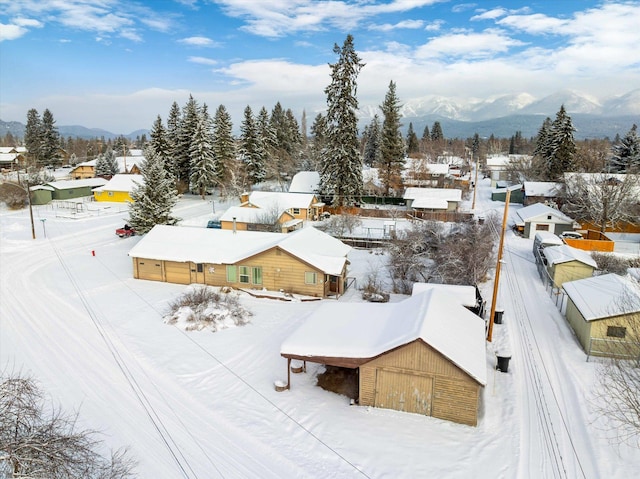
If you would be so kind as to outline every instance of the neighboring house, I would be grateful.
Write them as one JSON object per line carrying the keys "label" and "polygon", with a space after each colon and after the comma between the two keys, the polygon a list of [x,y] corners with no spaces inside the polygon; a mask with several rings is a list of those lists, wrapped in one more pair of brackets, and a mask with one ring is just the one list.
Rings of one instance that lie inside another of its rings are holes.
{"label": "neighboring house", "polygon": [[496,182],[501,181],[509,180],[509,167],[512,162],[520,162],[525,160],[529,157],[526,155],[512,154],[508,155],[500,154],[486,156],[485,170],[491,179],[491,186],[495,188]]}
{"label": "neighboring house", "polygon": [[[117,160],[119,174],[134,174],[136,175],[140,174],[140,170],[139,165],[146,159],[142,156],[129,156],[125,157],[116,157],[116,162]],[[79,163],[71,170],[70,174],[71,178],[76,180],[80,179],[95,178],[95,165],[97,160],[95,159],[85,162]]]}
{"label": "neighboring house", "polygon": [[541,254],[546,264],[547,271],[555,286],[559,288],[566,282],[587,278],[591,277],[597,268],[597,264],[588,252],[570,246],[565,244],[560,246],[550,246],[541,250]]}
{"label": "neighboring house", "polygon": [[[358,403],[363,406],[371,406],[421,414],[473,426],[477,425],[480,406],[480,393],[487,380],[486,366],[485,323],[445,292],[432,289],[397,303],[325,303],[310,314],[304,322],[281,346],[281,355],[288,359],[288,370],[292,359],[327,365],[358,370]],[[291,386],[290,377],[287,386]]]}
{"label": "neighboring house", "polygon": [[290,213],[286,211],[270,212],[260,208],[250,207],[235,206],[227,209],[219,219],[221,223],[221,228],[226,230],[255,231],[266,231],[287,233],[302,228],[304,223],[302,219],[297,219]]}
{"label": "neighboring house", "polygon": [[[93,189],[98,188],[107,184],[107,180],[100,178],[89,178],[82,180],[72,180],[52,181],[44,185],[44,188],[40,189],[35,199],[33,199],[33,204],[45,204],[52,200],[69,200],[73,198],[80,198],[93,195]],[[51,192],[47,202],[47,195],[46,191]]]}
{"label": "neighboring house", "polygon": [[126,174],[116,174],[107,183],[93,190],[94,197],[96,201],[107,202],[134,202],[130,195],[134,188],[144,183],[144,179],[142,175]]}
{"label": "neighboring house", "polygon": [[540,203],[548,205],[559,205],[563,189],[563,184],[555,182],[538,182],[524,181],[524,198],[523,203],[525,207],[536,203]]}
{"label": "neighboring house", "polygon": [[320,181],[320,174],[316,171],[302,171],[295,174],[289,187],[289,193],[308,193],[315,194],[319,191]]}
{"label": "neighboring house", "polygon": [[573,231],[574,227],[574,220],[558,210],[550,207],[541,203],[538,203],[521,208],[516,212],[518,219],[515,226],[523,233],[526,238],[533,239],[538,231],[548,231],[557,235],[565,231]]}
{"label": "neighboring house", "polygon": [[483,317],[485,304],[477,287],[468,285],[456,285],[429,283],[414,283],[412,289],[412,296],[433,289],[447,293],[454,297],[459,301],[461,305],[468,309],[480,317]]}
{"label": "neighboring house", "polygon": [[426,211],[457,211],[462,200],[462,190],[451,188],[422,188],[410,187],[405,190],[403,197],[405,201],[407,208]]}
{"label": "neighboring house", "polygon": [[634,280],[614,274],[606,274],[589,278],[565,283],[563,288],[567,295],[566,318],[574,331],[578,340],[588,355],[616,357],[632,357],[637,358],[640,353],[640,288]]}
{"label": "neighboring house", "polygon": [[25,147],[0,147],[0,169],[14,170],[24,164],[25,156],[27,151]]}
{"label": "neighboring house", "polygon": [[352,249],[338,240],[312,227],[308,227],[290,234],[242,231],[157,225],[138,242],[128,255],[133,259],[134,278],[185,284],[196,283],[214,286],[280,291],[322,298],[340,296],[346,288],[347,260],[346,255]]}
{"label": "neighboring house", "polygon": [[448,163],[429,163],[424,159],[408,158],[403,171],[403,184],[408,187],[440,187],[444,186],[446,178],[450,175],[450,168]]}
{"label": "neighboring house", "polygon": [[295,219],[304,221],[311,220],[318,220],[323,211],[324,205],[315,194],[311,193],[268,192],[268,191],[254,191],[247,195],[243,195],[241,199],[241,207],[245,207],[260,208],[271,216],[280,217],[284,212],[289,213]]}

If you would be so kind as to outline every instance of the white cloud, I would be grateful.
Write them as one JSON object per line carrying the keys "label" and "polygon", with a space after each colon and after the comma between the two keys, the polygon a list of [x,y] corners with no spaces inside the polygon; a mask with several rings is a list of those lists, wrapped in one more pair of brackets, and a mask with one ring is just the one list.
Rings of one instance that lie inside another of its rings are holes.
{"label": "white cloud", "polygon": [[424,45],[416,49],[416,58],[435,58],[453,56],[464,56],[474,58],[485,57],[499,53],[505,53],[511,47],[524,45],[521,41],[510,37],[499,31],[488,30],[480,33],[471,32],[467,33],[454,33],[442,35],[434,38]]}
{"label": "white cloud", "polygon": [[207,47],[218,46],[218,44],[211,39],[207,37],[199,36],[192,36],[194,37],[189,37],[178,40],[178,42],[188,45],[195,46],[203,46]]}
{"label": "white cloud", "polygon": [[471,17],[470,21],[481,20],[489,20],[498,18],[503,16],[507,14],[506,9],[502,8],[495,8],[495,9],[483,11],[483,12],[478,14]]}
{"label": "white cloud", "polygon": [[10,40],[14,40],[26,34],[28,30],[18,25],[12,24],[6,24],[0,23],[0,41]]}
{"label": "white cloud", "polygon": [[219,64],[216,60],[203,57],[196,56],[192,56],[188,58],[189,63],[190,62],[200,64],[213,66]]}
{"label": "white cloud", "polygon": [[391,31],[401,29],[418,29],[423,27],[425,21],[419,20],[406,20],[393,24],[373,25],[369,27],[370,30]]}
{"label": "white cloud", "polygon": [[19,26],[26,27],[40,28],[44,25],[41,22],[35,19],[27,18],[15,18],[13,21],[14,24]]}

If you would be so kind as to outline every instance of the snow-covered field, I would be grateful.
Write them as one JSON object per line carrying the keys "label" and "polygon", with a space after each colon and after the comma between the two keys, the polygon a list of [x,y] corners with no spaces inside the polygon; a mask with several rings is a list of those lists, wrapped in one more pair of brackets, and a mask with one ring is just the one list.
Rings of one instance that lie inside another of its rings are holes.
{"label": "snow-covered field", "polygon": [[[493,342],[487,344],[488,383],[483,392],[480,425],[475,428],[421,416],[380,409],[350,406],[349,398],[325,391],[314,385],[319,366],[311,364],[306,374],[292,375],[292,390],[276,393],[273,382],[286,379],[286,360],[279,356],[280,344],[320,302],[286,302],[241,296],[242,303],[253,312],[250,324],[217,332],[187,332],[162,322],[168,303],[183,292],[186,286],[134,280],[128,252],[140,238],[119,239],[113,232],[128,214],[115,206],[76,220],[58,216],[50,206],[34,207],[37,239],[32,241],[28,211],[0,210],[0,367],[31,373],[64,411],[79,411],[81,427],[103,431],[106,448],[128,446],[139,463],[137,470],[141,478],[352,478],[443,477],[450,478],[635,478],[640,470],[640,451],[612,442],[604,420],[593,413],[590,406],[596,363],[587,361],[573,335],[540,282],[533,261],[530,241],[508,234],[498,302],[505,310],[503,325],[495,325]],[[213,214],[211,200],[184,197],[175,211],[186,227],[203,227]],[[349,274],[361,282],[369,271],[382,270],[386,256],[354,249]],[[489,185],[482,185],[478,212],[502,211],[503,204],[489,202]],[[513,355],[507,374],[494,371],[496,349]],[[353,288],[339,301],[362,301]],[[492,285],[482,288],[489,299]],[[215,203],[216,214],[226,205]],[[393,294],[392,301],[405,299]]]}

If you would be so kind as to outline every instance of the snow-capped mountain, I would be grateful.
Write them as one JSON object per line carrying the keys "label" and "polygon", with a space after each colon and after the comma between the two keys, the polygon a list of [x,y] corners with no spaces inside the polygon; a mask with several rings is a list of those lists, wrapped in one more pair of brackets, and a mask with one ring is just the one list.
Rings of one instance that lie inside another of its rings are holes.
{"label": "snow-capped mountain", "polygon": [[609,99],[605,103],[603,109],[606,115],[636,115],[640,114],[640,89],[636,89],[621,96]]}
{"label": "snow-capped mountain", "polygon": [[538,114],[553,117],[562,104],[565,108],[568,113],[593,114],[603,114],[602,107],[598,99],[574,91],[564,90],[550,95],[528,105],[517,112],[520,114]]}
{"label": "snow-capped mountain", "polygon": [[494,99],[483,102],[476,106],[471,115],[475,121],[485,120],[502,117],[518,113],[536,101],[535,97],[527,93],[520,93],[501,96]]}

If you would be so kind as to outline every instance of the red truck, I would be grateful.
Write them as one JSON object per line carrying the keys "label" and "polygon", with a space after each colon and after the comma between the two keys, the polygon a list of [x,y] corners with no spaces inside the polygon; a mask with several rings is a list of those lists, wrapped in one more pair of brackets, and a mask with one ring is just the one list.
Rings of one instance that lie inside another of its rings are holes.
{"label": "red truck", "polygon": [[127,224],[125,224],[124,227],[116,229],[116,233],[120,238],[126,237],[135,236],[136,233],[134,229]]}

